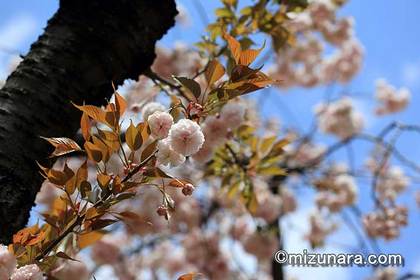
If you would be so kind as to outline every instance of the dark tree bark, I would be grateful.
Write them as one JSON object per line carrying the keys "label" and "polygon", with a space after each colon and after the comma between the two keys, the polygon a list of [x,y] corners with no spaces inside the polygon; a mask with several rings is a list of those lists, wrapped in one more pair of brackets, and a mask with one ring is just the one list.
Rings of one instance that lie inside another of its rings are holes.
{"label": "dark tree bark", "polygon": [[[282,264],[277,262],[273,256],[272,260],[271,269],[271,274],[273,278],[273,280],[282,280],[285,278],[284,275],[283,266]],[[269,180],[269,184],[271,192],[274,194],[278,194],[279,189],[279,185],[287,178],[287,176],[283,176],[279,175],[280,176],[274,176]],[[280,216],[279,219],[278,219],[271,223],[270,227],[274,230],[276,231],[277,237],[279,242],[279,246],[278,250],[282,250],[283,248],[283,243],[282,239],[280,221]],[[284,166],[281,167],[285,168],[287,170]]]}
{"label": "dark tree bark", "polygon": [[61,0],[59,9],[49,21],[44,33],[31,47],[30,51],[14,72],[9,77],[5,85],[0,91],[0,243],[7,244],[11,239],[12,234],[26,225],[34,199],[42,181],[36,162],[46,159],[51,149],[39,136],[52,137],[62,136],[71,137],[76,134],[79,124],[80,113],[71,105],[70,101],[80,104],[84,103],[97,105],[104,104],[113,91],[110,83],[121,84],[126,78],[135,79],[152,64],[155,57],[154,49],[156,41],[162,37],[173,24],[177,12],[174,0]]}

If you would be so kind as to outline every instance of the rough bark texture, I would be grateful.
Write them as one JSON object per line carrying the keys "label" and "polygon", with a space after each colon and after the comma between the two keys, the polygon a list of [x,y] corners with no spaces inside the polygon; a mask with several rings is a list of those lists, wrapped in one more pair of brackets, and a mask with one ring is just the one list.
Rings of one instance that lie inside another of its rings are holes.
{"label": "rough bark texture", "polygon": [[35,163],[46,159],[51,149],[39,136],[52,137],[63,136],[72,137],[78,129],[80,114],[69,102],[102,105],[112,94],[111,81],[120,85],[126,78],[137,79],[140,74],[151,65],[155,57],[154,47],[157,40],[161,38],[174,23],[174,18],[177,14],[174,0],[61,0],[59,9],[49,22],[44,34],[31,46],[31,50],[18,67],[9,77],[5,85],[0,91],[0,243],[8,243],[13,233],[25,226],[36,194],[42,181]]}

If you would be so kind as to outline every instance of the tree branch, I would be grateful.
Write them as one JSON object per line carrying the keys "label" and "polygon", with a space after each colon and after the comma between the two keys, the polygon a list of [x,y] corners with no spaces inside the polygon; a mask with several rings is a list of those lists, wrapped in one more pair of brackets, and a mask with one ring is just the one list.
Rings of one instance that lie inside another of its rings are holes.
{"label": "tree branch", "polygon": [[52,137],[58,135],[68,137],[74,136],[78,129],[80,114],[69,101],[79,104],[85,103],[97,105],[103,104],[113,93],[111,82],[122,84],[125,79],[137,79],[140,74],[150,67],[155,57],[154,47],[157,40],[161,38],[174,23],[174,18],[177,13],[174,1],[162,0],[149,1],[145,0],[93,0],[89,1],[77,0],[61,0],[59,9],[48,24],[43,35],[32,45],[29,53],[7,80],[6,84],[0,91],[0,243],[8,243],[13,233],[25,226],[42,180],[35,161],[41,161],[47,158],[50,148],[39,136]]}

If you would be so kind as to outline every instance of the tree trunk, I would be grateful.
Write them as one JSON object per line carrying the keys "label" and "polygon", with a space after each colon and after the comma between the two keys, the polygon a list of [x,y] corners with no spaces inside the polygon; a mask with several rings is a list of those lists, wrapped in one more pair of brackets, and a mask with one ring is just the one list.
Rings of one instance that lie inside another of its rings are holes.
{"label": "tree trunk", "polygon": [[[272,259],[271,268],[271,273],[273,280],[281,280],[285,279],[284,275],[283,266],[282,264],[277,262],[273,255]],[[271,192],[275,195],[277,195],[279,190],[279,185],[288,177],[286,176],[280,175],[278,176],[274,176],[269,180],[269,184]],[[281,232],[280,217],[278,219],[271,223],[270,227],[275,231],[279,242],[279,246],[278,250],[282,250],[283,248],[283,244]]]}
{"label": "tree trunk", "polygon": [[13,73],[9,77],[5,85],[0,91],[0,243],[7,244],[15,232],[25,226],[36,194],[42,181],[36,162],[46,159],[51,149],[39,136],[52,137],[62,136],[73,137],[78,130],[80,114],[71,104],[70,100],[79,105],[84,102],[97,105],[104,104],[112,94],[111,81],[119,85],[126,79],[137,79],[139,75],[151,65],[155,57],[154,49],[156,41],[162,37],[173,24],[177,12],[174,0],[61,0],[59,9],[49,22],[44,34],[31,46],[31,50]]}

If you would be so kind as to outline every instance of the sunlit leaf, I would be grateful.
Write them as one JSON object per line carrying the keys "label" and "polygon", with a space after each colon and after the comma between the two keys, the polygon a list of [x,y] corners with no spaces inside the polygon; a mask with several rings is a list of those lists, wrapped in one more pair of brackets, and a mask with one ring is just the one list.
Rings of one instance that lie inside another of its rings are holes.
{"label": "sunlit leaf", "polygon": [[269,154],[270,157],[273,157],[278,156],[284,153],[284,147],[290,144],[290,140],[285,138],[278,141],[274,144]]}
{"label": "sunlit leaf", "polygon": [[247,203],[247,205],[246,205],[248,210],[251,214],[255,214],[258,208],[258,203],[257,198],[255,193],[253,193],[251,197]]}
{"label": "sunlit leaf", "polygon": [[83,234],[78,235],[78,240],[79,248],[82,249],[87,247],[93,244],[99,240],[103,237],[105,233],[101,231],[91,231],[91,232]]}
{"label": "sunlit leaf", "polygon": [[80,106],[73,103],[74,106],[80,110],[85,113],[91,118],[99,122],[105,123],[105,112],[100,108],[96,106],[90,105],[82,105]]}
{"label": "sunlit leaf", "polygon": [[80,123],[81,129],[82,134],[85,141],[88,141],[90,136],[90,124],[89,117],[87,113],[83,112],[82,115]]}
{"label": "sunlit leaf", "polygon": [[179,279],[176,280],[192,280],[197,279],[195,278],[201,274],[197,273],[193,272],[194,273],[190,273],[184,274],[177,278]]}
{"label": "sunlit leaf", "polygon": [[261,168],[258,169],[258,174],[262,175],[271,176],[286,176],[287,174],[286,170],[278,166],[274,166],[276,165],[272,166]]}
{"label": "sunlit leaf", "polygon": [[84,147],[88,156],[89,159],[96,162],[100,162],[102,159],[102,153],[99,147],[98,147],[94,144],[90,142],[85,142]]}
{"label": "sunlit leaf", "polygon": [[111,180],[111,176],[107,174],[99,173],[97,176],[97,180],[101,188],[104,189],[107,187]]}
{"label": "sunlit leaf", "polygon": [[95,136],[92,136],[92,139],[95,146],[96,147],[98,148],[102,155],[102,160],[103,162],[107,162],[109,159],[111,154],[111,150],[112,150],[102,139]]}
{"label": "sunlit leaf", "polygon": [[250,64],[254,61],[263,49],[265,46],[265,42],[264,45],[259,49],[250,49],[242,51],[239,60],[239,64],[248,66]]}
{"label": "sunlit leaf", "polygon": [[56,170],[54,169],[50,169],[48,172],[48,179],[51,183],[62,186],[66,184],[74,175],[74,172],[65,164],[63,171]]}
{"label": "sunlit leaf", "polygon": [[60,156],[71,153],[77,151],[81,151],[81,149],[79,145],[73,140],[68,138],[63,137],[59,138],[50,138],[42,137],[41,135],[41,138],[47,141],[52,145],[56,148],[55,149],[53,153],[52,153],[50,157],[59,156]]}
{"label": "sunlit leaf", "polygon": [[238,65],[241,54],[241,46],[239,42],[233,37],[227,33],[226,32],[223,36],[226,41],[227,41],[229,50],[230,50],[232,57]]}
{"label": "sunlit leaf", "polygon": [[87,165],[87,161],[85,161],[79,168],[77,171],[75,176],[70,180],[66,183],[66,190],[70,195],[73,194],[76,188],[79,187],[82,181],[86,181],[88,177]]}
{"label": "sunlit leaf", "polygon": [[218,60],[211,60],[208,65],[205,72],[205,76],[207,81],[210,86],[214,84],[216,82],[225,74],[225,70]]}
{"label": "sunlit leaf", "polygon": [[271,150],[275,141],[277,138],[275,135],[274,136],[270,136],[263,139],[262,140],[259,146],[259,150],[261,158],[265,157]]}
{"label": "sunlit leaf", "polygon": [[132,151],[136,151],[137,150],[141,147],[142,143],[142,138],[140,133],[138,129],[134,126],[132,122],[130,122],[130,126],[127,129],[125,134],[126,142],[129,147]]}
{"label": "sunlit leaf", "polygon": [[87,220],[95,218],[101,215],[103,215],[103,212],[98,212],[98,209],[94,207],[92,207],[88,209],[85,214],[85,219]]}
{"label": "sunlit leaf", "polygon": [[124,113],[127,107],[127,103],[125,99],[117,92],[115,92],[115,101],[116,109],[120,116],[121,117]]}
{"label": "sunlit leaf", "polygon": [[223,17],[231,18],[229,17],[234,17],[234,14],[230,9],[226,8],[219,8],[215,10],[215,15],[218,17],[225,18]]}
{"label": "sunlit leaf", "polygon": [[98,129],[98,133],[101,139],[113,152],[117,151],[120,147],[120,142],[119,135],[115,132]]}

